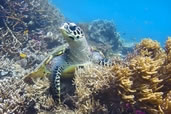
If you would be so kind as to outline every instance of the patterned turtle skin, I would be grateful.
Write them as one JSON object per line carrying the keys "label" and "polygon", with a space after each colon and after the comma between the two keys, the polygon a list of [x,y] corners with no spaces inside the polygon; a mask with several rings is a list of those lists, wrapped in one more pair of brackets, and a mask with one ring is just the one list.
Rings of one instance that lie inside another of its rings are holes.
{"label": "patterned turtle skin", "polygon": [[61,102],[61,79],[64,78],[71,78],[74,76],[74,72],[77,67],[83,67],[89,64],[93,63],[104,64],[102,65],[108,64],[108,61],[106,59],[102,59],[104,58],[103,54],[102,54],[97,51],[92,51],[89,46],[86,39],[85,35],[82,29],[74,23],[64,23],[60,28],[60,30],[64,38],[67,42],[69,46],[64,53],[59,56],[53,58],[51,62],[51,72],[52,72],[50,80],[51,90],[52,95],[55,100],[59,103]]}

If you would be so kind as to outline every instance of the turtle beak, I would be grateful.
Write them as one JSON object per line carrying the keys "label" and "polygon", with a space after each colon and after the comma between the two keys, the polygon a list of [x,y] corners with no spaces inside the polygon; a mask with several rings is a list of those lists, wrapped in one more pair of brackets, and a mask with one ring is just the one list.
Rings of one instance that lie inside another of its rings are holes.
{"label": "turtle beak", "polygon": [[64,30],[64,25],[60,27],[59,28],[60,31]]}

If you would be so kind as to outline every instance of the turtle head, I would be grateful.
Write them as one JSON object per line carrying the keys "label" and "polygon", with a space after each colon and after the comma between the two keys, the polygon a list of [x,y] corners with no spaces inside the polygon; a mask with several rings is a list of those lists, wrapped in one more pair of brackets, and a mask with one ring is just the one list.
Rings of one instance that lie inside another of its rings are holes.
{"label": "turtle head", "polygon": [[85,36],[81,28],[74,23],[64,23],[60,28],[60,30],[62,33],[65,39],[69,42],[77,41],[85,37]]}

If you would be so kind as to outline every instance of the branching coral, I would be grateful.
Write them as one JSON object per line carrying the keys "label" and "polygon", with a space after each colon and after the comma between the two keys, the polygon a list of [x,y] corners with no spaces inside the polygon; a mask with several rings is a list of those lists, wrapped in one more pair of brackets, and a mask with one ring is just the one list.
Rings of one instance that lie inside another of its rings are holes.
{"label": "branching coral", "polygon": [[[109,69],[103,67],[97,66],[96,68],[93,64],[93,66],[90,66],[85,69],[79,69],[76,73],[75,83],[76,85],[76,95],[78,98],[78,100],[77,105],[79,109],[76,111],[79,113],[87,114],[88,113],[107,113],[108,111],[105,107],[107,106],[101,104],[100,102],[106,102],[104,103],[110,102],[107,104],[114,103],[118,100],[116,97],[114,102],[113,99],[109,99],[112,97],[110,96],[115,94],[114,93],[111,88],[113,87],[114,89],[115,85],[114,84],[115,80],[112,75],[112,73],[109,73]],[[105,95],[103,96],[99,96],[101,95]],[[111,83],[110,85],[108,84]],[[98,100],[101,99],[100,101]],[[99,93],[100,95],[98,95]],[[103,91],[104,90],[106,91]]]}
{"label": "branching coral", "polygon": [[[160,79],[158,74],[158,70],[161,66],[162,65],[162,61],[158,60],[153,60],[152,58],[148,57],[137,57],[130,61],[130,65],[129,67],[132,71],[133,73],[132,77],[133,83],[132,88],[136,88],[136,92],[134,93],[136,104],[140,103],[140,107],[141,105],[143,108],[143,104],[145,108],[150,107],[148,106],[153,105],[153,107],[157,107],[161,104],[162,100],[162,98],[163,92],[157,91],[164,85],[160,85],[160,82],[164,81],[162,80],[164,79]],[[155,110],[156,109],[152,109],[148,108],[151,110]],[[149,109],[145,109],[147,110]]]}
{"label": "branching coral", "polygon": [[170,114],[171,112],[171,91],[168,92],[170,93],[167,93],[166,97],[165,97],[161,106],[162,110],[164,110],[164,113],[166,114]]}
{"label": "branching coral", "polygon": [[162,113],[162,114],[166,113],[170,113],[170,93],[171,89],[170,84],[171,77],[170,76],[170,55],[170,38],[166,43],[166,49],[165,51],[161,49],[159,43],[150,39],[146,39],[136,46],[134,53],[125,60],[120,62],[109,68],[102,68],[99,66],[94,66],[90,68],[85,68],[83,71],[79,69],[76,73],[75,83],[77,88],[76,93],[78,96],[78,103],[77,101],[79,111],[83,111],[85,113],[94,113],[94,110],[102,112],[104,111],[108,113],[124,113],[122,112],[131,113],[135,113],[140,110],[144,113],[146,112],[151,114]]}
{"label": "branching coral", "polygon": [[171,37],[168,37],[168,41],[167,39],[165,48],[166,52],[166,56],[164,61],[164,65],[163,65],[161,70],[160,73],[161,71],[161,76],[159,76],[165,80],[161,83],[165,85],[162,89],[167,92],[170,91],[171,85]]}
{"label": "branching coral", "polygon": [[[114,60],[115,64],[112,67],[96,65],[92,64],[81,69],[77,69],[75,75],[74,83],[76,88],[75,91],[75,96],[64,96],[67,97],[71,97],[76,105],[75,111],[70,110],[66,107],[62,106],[57,106],[51,96],[49,90],[49,82],[47,77],[39,78],[31,78],[31,80],[24,80],[20,77],[6,78],[0,81],[0,113],[41,113],[39,114],[48,113],[79,113],[83,114],[110,113],[130,113],[128,114],[137,113],[146,113],[155,114],[159,113],[164,114],[171,114],[171,94],[170,79],[171,81],[170,72],[170,51],[171,47],[169,38],[166,43],[166,47],[164,51],[158,46],[153,45],[157,43],[157,42],[150,40],[145,40],[140,43],[136,48],[133,54],[129,57],[124,60]],[[151,44],[154,46],[148,46]]]}
{"label": "branching coral", "polygon": [[[16,59],[13,61],[17,61],[21,59],[19,55],[21,54],[19,53],[24,53],[28,56],[25,69],[26,68],[31,68],[28,66],[34,66],[37,62],[37,64],[40,62],[38,58],[41,56],[46,56],[46,55],[51,49],[60,44],[64,42],[63,41],[61,37],[57,28],[59,27],[61,23],[63,23],[64,19],[63,15],[46,0],[1,0],[0,3],[0,57],[5,56],[5,58],[14,59]],[[30,65],[29,63],[34,63]],[[32,56],[35,55],[37,56]]]}
{"label": "branching coral", "polygon": [[[32,80],[32,84],[28,84],[31,83],[27,81],[23,81],[22,77],[15,77],[11,78],[6,78],[2,80],[0,80],[0,114],[11,113],[19,114],[17,113],[24,114],[43,114],[50,113],[71,114],[74,112],[72,111],[67,109],[66,107],[62,106],[57,106],[52,98],[49,93],[49,83],[48,78],[45,77],[41,79],[40,78],[34,79]],[[63,112],[62,110],[63,108]]]}
{"label": "branching coral", "polygon": [[[40,63],[40,61],[44,59],[50,49],[63,42],[57,29],[64,18],[61,14],[50,5],[47,0],[0,0],[0,61],[1,65],[0,68],[1,72],[6,69],[8,72],[13,72],[13,77],[9,78],[4,78],[0,80],[0,113],[41,113],[39,114],[48,113],[81,113],[85,114],[90,113],[135,113],[138,111],[147,112],[151,114],[155,113],[170,114],[171,112],[171,37],[166,42],[165,50],[162,50],[158,42],[146,39],[136,46],[135,50],[132,56],[128,56],[125,60],[118,61],[111,67],[105,67],[94,65],[77,70],[74,82],[76,89],[74,97],[68,96],[74,99],[76,106],[75,111],[70,110],[63,106],[57,106],[51,96],[49,90],[49,82],[47,77],[31,79],[31,83],[27,80],[23,80],[23,75],[27,72],[20,66],[24,66],[25,69],[29,69],[31,66],[34,70],[35,65]],[[89,39],[95,40],[100,37],[99,41],[101,45],[99,47],[110,44],[108,48],[104,52],[110,49],[119,49],[122,45],[119,40],[119,36],[114,26],[111,22],[100,21],[96,21],[87,27],[86,31],[89,36]],[[20,58],[20,54],[24,53],[28,56],[25,58]],[[20,77],[17,76],[20,72]]]}
{"label": "branching coral", "polygon": [[30,107],[28,106],[33,102],[31,102],[32,100],[27,99],[27,98],[24,94],[23,96],[24,92],[23,90],[26,86],[26,84],[21,81],[15,81],[19,79],[15,78],[9,78],[11,79],[7,79],[1,80],[0,85],[0,100],[1,98],[0,103],[0,113],[25,113],[25,109]]}
{"label": "branching coral", "polygon": [[[34,69],[48,54],[51,51],[57,46],[63,43],[64,42],[57,28],[61,25],[60,24],[64,22],[64,16],[54,7],[47,1],[49,0],[1,0],[0,3],[0,58],[0,62],[3,61],[3,65],[0,66],[0,70],[2,69],[6,71],[11,71],[13,77],[17,69],[14,65],[17,65],[23,68],[21,69],[24,71],[23,69]],[[22,54],[26,55],[25,58],[20,57]],[[1,73],[0,76],[1,78]]]}
{"label": "branching coral", "polygon": [[164,55],[162,48],[161,50],[160,44],[156,41],[154,41],[148,38],[147,38],[143,40],[142,41],[140,44],[137,44],[135,51],[137,51],[136,54],[139,54],[141,56],[145,56],[150,57],[155,59],[159,59],[160,58],[161,59],[165,54]]}

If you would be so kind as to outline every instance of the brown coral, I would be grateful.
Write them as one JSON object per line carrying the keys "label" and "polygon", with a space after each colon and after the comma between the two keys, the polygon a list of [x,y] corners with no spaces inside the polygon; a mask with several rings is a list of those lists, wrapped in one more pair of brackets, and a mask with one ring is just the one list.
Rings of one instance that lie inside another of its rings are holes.
{"label": "brown coral", "polygon": [[[34,66],[34,65],[39,64],[51,49],[58,45],[63,43],[64,42],[57,28],[61,25],[60,24],[64,22],[64,16],[54,7],[50,4],[48,0],[1,0],[0,3],[0,59],[4,56],[12,61],[20,63],[23,68],[27,69]],[[22,59],[20,55],[22,52],[28,56],[24,59]],[[8,66],[4,66],[8,68],[10,67]]]}
{"label": "brown coral", "polygon": [[154,41],[148,38],[145,38],[145,39],[141,41],[141,43],[136,45],[136,49],[135,49],[140,56],[146,56],[158,59],[159,57],[160,59],[162,55],[163,56],[162,50],[159,43],[156,41]]}
{"label": "brown coral", "polygon": [[140,110],[151,114],[155,114],[159,113],[164,114],[171,114],[171,84],[170,86],[171,78],[171,56],[171,39],[169,38],[166,42],[165,50],[162,50],[156,41],[149,40],[146,39],[139,44],[136,48],[134,53],[129,57],[125,60],[114,60],[115,64],[111,67],[107,66],[94,65],[86,66],[82,69],[76,70],[74,82],[76,88],[74,97],[72,97],[76,103],[76,109],[73,111],[64,106],[60,106],[56,105],[49,92],[49,82],[47,77],[39,78],[32,79],[32,83],[24,82],[22,77],[15,77],[7,79],[1,80],[0,85],[0,113],[32,113],[32,112],[41,114],[48,113],[81,113],[85,114],[108,113],[135,113]]}
{"label": "brown coral", "polygon": [[167,39],[165,48],[166,52],[166,56],[164,61],[164,65],[163,65],[161,70],[160,73],[161,71],[161,76],[159,76],[165,80],[161,83],[165,85],[162,89],[167,92],[170,91],[171,85],[171,37],[168,37],[168,41]]}
{"label": "brown coral", "polygon": [[[67,107],[61,106],[57,106],[49,93],[49,80],[45,77],[41,79],[39,78],[33,80],[34,83],[32,84],[26,84],[29,82],[24,82],[22,78],[20,77],[16,77],[12,78],[6,78],[2,80],[0,80],[0,114],[8,113],[23,114],[34,114],[58,113],[63,114],[63,113],[67,114],[71,114],[74,112],[72,111],[67,109]],[[64,111],[61,110],[63,109]]]}
{"label": "brown coral", "polygon": [[[19,80],[19,78],[8,78],[1,80],[0,85],[0,112],[1,114],[6,113],[26,113],[26,109],[31,107],[29,106],[32,104],[32,100],[29,98],[28,98],[24,95],[22,94],[25,94],[23,90],[26,86],[26,84],[22,82],[24,81]],[[19,81],[16,81],[17,80]]]}
{"label": "brown coral", "polygon": [[[171,90],[170,83],[171,78],[170,75],[170,56],[171,42],[170,38],[166,43],[166,51],[162,50],[158,42],[149,39],[145,39],[139,44],[137,46],[134,53],[124,61],[114,65],[110,68],[102,68],[99,66],[94,66],[90,69],[86,68],[81,73],[79,69],[76,74],[75,83],[77,87],[76,92],[78,96],[78,105],[79,109],[84,112],[93,113],[93,110],[96,109],[103,111],[102,109],[105,108],[105,111],[109,113],[115,112],[116,113],[120,113],[124,112],[129,113],[131,108],[133,114],[139,109],[145,112],[152,114],[169,112],[170,110],[168,108],[170,105],[170,95],[169,91]],[[130,104],[129,108],[125,106],[128,102],[129,106]],[[97,104],[100,103],[97,107],[93,104]],[[125,104],[124,107],[122,104]],[[91,98],[91,102],[89,101]]]}
{"label": "brown coral", "polygon": [[[113,90],[110,88],[115,88],[115,83],[114,85],[115,80],[113,77],[113,75],[107,67],[104,67],[91,65],[84,69],[80,69],[77,71],[76,72],[75,85],[76,83],[76,97],[78,98],[77,105],[78,109],[77,112],[80,113],[86,114],[89,113],[108,113],[108,111],[106,108],[107,105],[110,105],[110,103],[118,103],[119,99],[116,98],[112,99],[112,96],[113,98],[115,93],[114,91],[110,91]],[[101,96],[102,95],[104,96]]]}
{"label": "brown coral", "polygon": [[171,91],[169,91],[163,101],[163,104],[161,105],[162,111],[163,109],[165,114],[170,114],[171,112]]}

